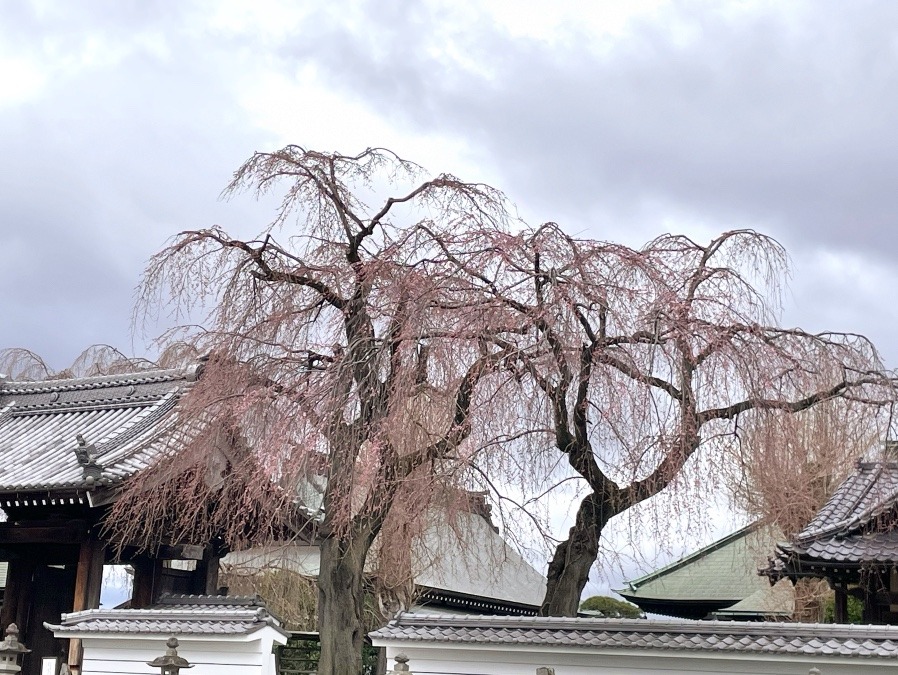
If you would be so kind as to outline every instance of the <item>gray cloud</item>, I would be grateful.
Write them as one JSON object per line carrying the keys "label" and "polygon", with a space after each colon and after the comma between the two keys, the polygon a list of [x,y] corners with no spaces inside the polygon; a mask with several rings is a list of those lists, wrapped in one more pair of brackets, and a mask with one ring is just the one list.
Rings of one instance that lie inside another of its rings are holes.
{"label": "gray cloud", "polygon": [[882,253],[882,235],[889,228],[898,198],[891,185],[898,158],[898,138],[891,128],[898,108],[898,63],[891,27],[898,15],[895,5],[876,1],[847,9],[841,3],[817,3],[793,17],[766,13],[729,19],[693,2],[675,10],[675,21],[688,24],[697,35],[684,46],[659,23],[636,23],[632,35],[601,56],[594,52],[586,35],[562,46],[513,38],[499,29],[482,23],[457,38],[464,51],[491,72],[482,77],[427,55],[441,18],[438,14],[371,11],[364,32],[349,32],[335,24],[298,58],[312,58],[328,67],[336,83],[428,131],[458,134],[496,165],[513,193],[571,213],[632,213],[635,206],[669,202],[686,214],[770,224],[785,233],[813,233],[818,241]]}
{"label": "gray cloud", "polygon": [[[883,263],[894,256],[898,138],[891,128],[898,108],[898,58],[890,30],[898,11],[892,3],[790,5],[790,12],[767,9],[730,16],[702,3],[677,3],[662,16],[633,23],[624,39],[595,38],[579,25],[567,25],[562,39],[551,43],[513,36],[484,15],[461,17],[444,6],[388,2],[358,6],[352,18],[323,4],[295,35],[267,45],[249,31],[226,31],[206,25],[201,5],[100,0],[76,7],[62,2],[40,12],[27,2],[3,5],[3,41],[45,65],[46,87],[22,105],[0,108],[0,170],[4,178],[2,243],[10,258],[0,279],[22,290],[11,300],[0,343],[44,343],[63,360],[87,341],[125,342],[132,291],[145,258],[177,229],[260,214],[215,201],[231,170],[254,149],[272,146],[240,107],[238,84],[251,67],[277,53],[284,74],[312,64],[323,71],[330,86],[366,104],[399,127],[459,139],[491,181],[507,190],[529,218],[559,220],[573,231],[635,244],[671,227],[697,228],[701,232],[748,226],[773,233],[803,262],[787,320],[822,329],[825,318],[888,342],[894,323],[888,312],[853,311],[876,304],[875,289],[843,288],[823,294],[834,283],[812,262],[815,250],[847,251]],[[81,326],[63,349],[46,334],[44,314]],[[464,56],[467,66],[439,54],[447,45]]]}
{"label": "gray cloud", "polygon": [[[553,44],[513,36],[484,17],[455,30],[447,29],[446,9],[429,11],[423,3],[410,10],[395,3],[371,5],[356,31],[338,17],[316,16],[316,40],[283,50],[287,63],[313,62],[328,71],[331,83],[421,132],[452,135],[467,145],[502,186],[536,219],[558,219],[574,231],[636,244],[673,225],[713,232],[738,227],[755,227],[778,237],[797,258],[810,259],[814,251],[852,252],[883,264],[898,252],[895,218],[898,213],[898,137],[893,128],[898,112],[898,51],[894,37],[898,5],[872,0],[847,7],[840,2],[821,2],[726,15],[703,3],[677,3],[659,18],[635,22],[627,38],[598,45],[577,26],[568,26],[568,39]],[[804,279],[787,309],[787,321],[822,330],[821,317],[837,320],[827,327],[870,333],[896,365],[898,350],[890,346],[895,319],[886,312],[865,312],[856,325],[845,325],[856,307],[884,302],[874,288],[858,303],[861,288],[841,289],[838,297],[814,287],[833,286],[823,270],[803,266]],[[447,40],[476,67],[462,66],[433,52]],[[845,298],[841,317],[833,301]],[[891,272],[885,280],[892,287],[898,280]]]}
{"label": "gray cloud", "polygon": [[[110,343],[127,351],[132,347],[129,331],[133,292],[147,258],[180,229],[234,221],[253,209],[219,203],[218,196],[234,168],[255,149],[268,145],[235,105],[229,83],[216,62],[216,51],[230,45],[196,44],[175,29],[177,18],[151,12],[144,2],[94,4],[95,15],[67,4],[46,17],[21,11],[25,5],[11,3],[3,8],[19,7],[18,15],[6,16],[6,32],[39,51],[63,51],[45,62],[49,84],[34,98],[19,106],[0,107],[0,170],[5,188],[0,194],[0,243],[6,259],[0,270],[5,318],[0,325],[0,345],[30,347],[58,368],[66,365],[89,343]],[[124,49],[124,57],[96,54],[97,63],[62,73],[53,70],[58,62],[80,58],[89,39],[112,51]],[[156,53],[131,43],[127,31],[151,31],[150,17],[155,17],[164,47]]]}
{"label": "gray cloud", "polygon": [[[240,104],[241,82],[268,60],[290,76],[308,65],[320,69],[329,85],[404,129],[453,139],[466,148],[486,178],[505,189],[529,218],[558,220],[573,231],[636,244],[672,226],[714,231],[751,225],[779,237],[794,254],[798,270],[786,320],[816,329],[829,327],[866,332],[884,349],[891,365],[898,365],[898,345],[891,345],[898,319],[887,294],[898,281],[889,266],[898,246],[893,220],[898,210],[898,137],[893,129],[898,109],[898,53],[892,27],[898,24],[898,5],[885,1],[792,3],[729,17],[713,3],[677,3],[661,17],[635,22],[624,39],[600,41],[579,25],[569,25],[555,43],[513,36],[483,14],[460,19],[452,6],[388,1],[357,5],[352,16],[323,2],[299,31],[280,42],[267,42],[250,31],[216,29],[206,23],[209,5],[158,0],[93,0],[76,3],[0,2],[0,45],[37,62],[45,84],[21,104],[0,106],[0,222],[1,346],[28,346],[62,367],[86,346],[100,341],[128,349],[132,291],[147,257],[177,230],[219,222],[230,228],[254,230],[272,214],[249,203],[223,204],[216,199],[232,170],[254,150],[279,143],[257,128]],[[822,264],[826,253],[850,258],[849,268]],[[434,52],[450,43],[468,66]],[[443,168],[431,157],[413,157],[436,171]]]}

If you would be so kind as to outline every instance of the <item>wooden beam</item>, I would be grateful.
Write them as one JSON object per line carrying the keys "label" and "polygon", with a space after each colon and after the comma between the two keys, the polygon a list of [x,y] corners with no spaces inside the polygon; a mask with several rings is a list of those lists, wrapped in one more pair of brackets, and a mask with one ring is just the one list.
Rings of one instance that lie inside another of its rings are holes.
{"label": "wooden beam", "polygon": [[202,560],[198,561],[195,572],[191,592],[195,594],[210,595],[217,595],[219,584],[219,578],[220,558],[212,552],[212,547],[206,547]]}
{"label": "wooden beam", "polygon": [[105,560],[105,544],[94,537],[82,542],[80,548],[76,574],[74,603],[72,611],[79,611],[98,608],[99,604],[102,581],[103,567]]}
{"label": "wooden beam", "polygon": [[95,508],[113,503],[118,498],[120,490],[116,488],[97,488],[86,493],[88,504],[93,508]]}
{"label": "wooden beam", "polygon": [[0,523],[0,545],[7,544],[75,544],[83,542],[88,536],[88,527],[84,521],[75,521],[59,525],[35,525],[16,523]]}
{"label": "wooden beam", "polygon": [[178,544],[174,545],[164,545],[160,547],[158,552],[157,557],[167,560],[194,560],[199,561],[203,559],[205,549],[203,546],[187,544]]}

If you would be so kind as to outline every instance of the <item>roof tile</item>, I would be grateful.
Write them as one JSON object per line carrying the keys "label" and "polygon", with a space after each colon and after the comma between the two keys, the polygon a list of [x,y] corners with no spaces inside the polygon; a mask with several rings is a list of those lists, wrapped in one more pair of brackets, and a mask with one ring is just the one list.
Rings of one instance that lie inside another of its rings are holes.
{"label": "roof tile", "polygon": [[503,617],[402,614],[387,626],[369,634],[375,640],[480,644],[478,643],[539,646],[563,645],[590,648],[693,651],[710,650],[726,653],[755,653],[814,656],[838,655],[856,658],[898,658],[898,626],[854,626],[823,624],[794,624],[762,622],[681,621],[676,622],[617,619],[575,619],[556,617]]}
{"label": "roof tile", "polygon": [[147,371],[109,376],[35,382],[0,381],[0,492],[24,492],[60,488],[86,488],[83,471],[74,452],[77,445],[76,436],[81,435],[95,450],[94,458],[103,468],[98,484],[116,483],[148,465],[159,453],[149,442],[159,424],[163,421],[195,377],[193,369]]}
{"label": "roof tile", "polygon": [[268,626],[272,627],[286,634],[280,627],[280,622],[270,614],[258,598],[251,598],[216,596],[176,596],[161,601],[159,605],[146,609],[95,609],[63,614],[59,625],[45,624],[57,636],[109,633],[115,634],[194,635],[204,634],[227,635],[246,635]]}
{"label": "roof tile", "polygon": [[767,573],[775,577],[799,570],[802,561],[818,561],[822,563],[843,563],[862,564],[867,563],[898,564],[898,530],[877,526],[877,518],[895,508],[898,503],[898,462],[891,460],[858,462],[855,472],[845,480],[807,526],[788,543],[778,546],[777,559],[771,562]]}

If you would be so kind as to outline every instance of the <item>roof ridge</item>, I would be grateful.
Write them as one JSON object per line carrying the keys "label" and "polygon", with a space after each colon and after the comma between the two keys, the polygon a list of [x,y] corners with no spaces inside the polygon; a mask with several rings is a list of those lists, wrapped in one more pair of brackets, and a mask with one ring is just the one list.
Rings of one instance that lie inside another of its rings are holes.
{"label": "roof ridge", "polygon": [[124,447],[133,440],[140,437],[146,430],[159,423],[161,419],[175,407],[178,401],[178,392],[170,391],[152,401],[152,405],[144,406],[144,410],[120,427],[114,429],[95,441],[96,454],[98,458],[102,458],[114,450]]}
{"label": "roof ridge", "polygon": [[580,647],[593,650],[623,650],[627,652],[656,652],[660,655],[673,651],[696,653],[707,659],[731,658],[731,654],[764,654],[763,658],[782,656],[789,658],[824,657],[862,659],[868,662],[883,663],[886,658],[893,664],[898,655],[898,626],[852,626],[828,624],[792,624],[780,622],[710,621],[657,621],[634,619],[578,619],[562,617],[465,617],[441,615],[402,615],[386,626],[369,634],[377,647],[401,642],[430,643],[437,648],[443,643],[485,645],[494,650],[498,645],[526,645],[531,648],[564,647]]}
{"label": "roof ridge", "polygon": [[[885,467],[884,463],[879,462],[871,474],[859,495],[852,501],[849,513],[853,511],[869,493],[882,475]],[[854,516],[850,519],[843,520],[846,528],[850,527],[852,523],[856,522],[862,524],[860,521],[865,513],[870,511],[869,507],[864,513]]]}
{"label": "roof ridge", "polygon": [[155,607],[150,608],[134,609],[99,608],[61,614],[61,625],[72,625],[88,619],[98,619],[121,620],[152,617],[165,617],[169,619],[186,619],[199,618],[206,620],[244,622],[248,620],[255,621],[266,621],[269,616],[267,612],[259,612],[264,608],[235,606],[234,607],[220,606],[204,610],[194,606],[189,608],[181,607],[163,608]]}
{"label": "roof ridge", "polygon": [[181,368],[158,369],[74,378],[39,380],[12,380],[0,381],[0,395],[10,395],[18,393],[46,393],[108,388],[116,385],[143,384],[187,379],[195,369],[195,365]]}

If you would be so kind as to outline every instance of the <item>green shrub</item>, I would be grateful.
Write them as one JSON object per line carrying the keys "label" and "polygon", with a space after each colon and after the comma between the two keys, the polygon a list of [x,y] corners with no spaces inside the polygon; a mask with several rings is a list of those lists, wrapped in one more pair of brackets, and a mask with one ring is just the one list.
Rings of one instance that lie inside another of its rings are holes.
{"label": "green shrub", "polygon": [[[863,604],[861,600],[853,596],[849,595],[847,599],[848,621],[849,624],[860,624],[864,623],[862,619],[863,608]],[[824,623],[834,623],[834,608],[835,602],[834,597],[830,597],[824,604]]]}
{"label": "green shrub", "polygon": [[585,611],[600,612],[604,617],[613,618],[643,618],[644,614],[640,608],[631,603],[606,596],[593,596],[581,602],[580,610]]}

